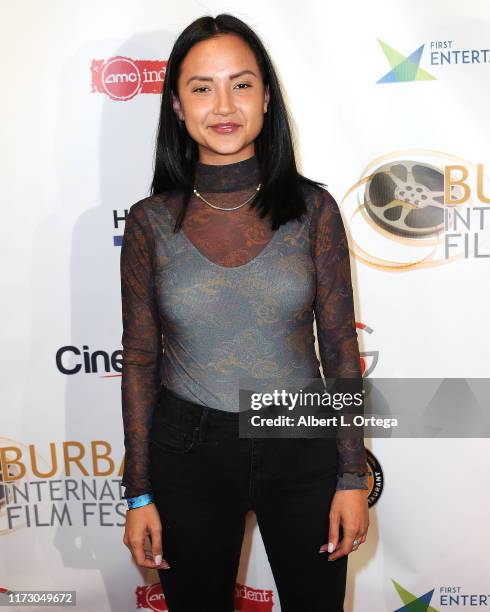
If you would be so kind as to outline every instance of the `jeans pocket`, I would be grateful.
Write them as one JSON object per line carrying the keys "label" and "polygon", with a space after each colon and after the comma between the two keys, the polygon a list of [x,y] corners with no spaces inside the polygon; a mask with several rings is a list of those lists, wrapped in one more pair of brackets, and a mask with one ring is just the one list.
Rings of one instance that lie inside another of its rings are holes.
{"label": "jeans pocket", "polygon": [[150,436],[150,443],[159,449],[168,452],[181,454],[190,452],[198,444],[198,437],[199,429],[197,426],[192,430],[184,430],[171,423],[160,423],[157,428],[153,427]]}

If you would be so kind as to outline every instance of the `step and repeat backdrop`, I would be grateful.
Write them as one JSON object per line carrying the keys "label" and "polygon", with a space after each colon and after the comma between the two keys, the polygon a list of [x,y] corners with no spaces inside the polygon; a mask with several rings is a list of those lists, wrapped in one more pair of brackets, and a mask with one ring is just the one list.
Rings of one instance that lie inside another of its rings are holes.
{"label": "step and repeat backdrop", "polygon": [[[40,591],[75,591],[77,610],[98,611],[167,610],[156,572],[137,568],[123,542],[125,512],[121,483],[124,454],[120,396],[121,372],[121,319],[119,262],[125,218],[132,204],[149,194],[161,90],[171,46],[184,27],[198,16],[229,12],[246,21],[262,38],[278,69],[292,117],[301,172],[326,184],[340,206],[349,237],[359,339],[365,378],[489,379],[490,369],[488,306],[490,298],[490,14],[486,0],[462,4],[456,0],[349,2],[239,2],[74,0],[21,3],[2,2],[2,189],[3,331],[0,452],[0,594]],[[354,612],[487,608],[490,604],[490,574],[488,525],[490,449],[487,427],[468,436],[368,437],[370,527],[367,542],[350,555],[346,610]],[[249,514],[236,589],[236,611],[261,612],[281,610],[277,591],[253,512]],[[468,406],[465,399],[457,405],[465,417]]]}

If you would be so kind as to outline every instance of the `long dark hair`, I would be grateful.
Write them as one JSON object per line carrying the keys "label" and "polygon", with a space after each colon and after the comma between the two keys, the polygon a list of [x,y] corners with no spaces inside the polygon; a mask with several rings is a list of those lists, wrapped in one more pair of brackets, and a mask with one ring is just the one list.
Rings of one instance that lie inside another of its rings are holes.
{"label": "long dark hair", "polygon": [[306,211],[305,195],[302,186],[306,184],[321,186],[325,185],[298,174],[293,146],[289,114],[284,101],[278,78],[269,55],[256,33],[247,25],[235,16],[224,13],[216,17],[204,16],[197,19],[185,28],[175,41],[167,63],[161,98],[161,105],[155,152],[153,180],[151,186],[151,195],[159,194],[176,188],[183,193],[182,206],[173,231],[180,230],[188,204],[193,192],[195,165],[199,157],[197,143],[190,137],[183,122],[179,121],[173,108],[172,93],[177,96],[177,83],[181,64],[191,47],[197,43],[225,33],[238,35],[249,45],[255,56],[265,86],[269,87],[270,98],[262,129],[254,144],[261,177],[262,187],[251,203],[258,211],[261,218],[269,214],[271,221],[271,229],[275,230],[290,219],[301,218]]}

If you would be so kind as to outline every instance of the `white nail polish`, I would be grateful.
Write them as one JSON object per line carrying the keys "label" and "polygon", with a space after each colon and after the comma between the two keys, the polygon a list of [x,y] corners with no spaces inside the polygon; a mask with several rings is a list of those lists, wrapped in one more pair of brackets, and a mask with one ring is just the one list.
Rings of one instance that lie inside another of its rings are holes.
{"label": "white nail polish", "polygon": [[329,553],[333,552],[334,548],[333,543],[329,542],[328,545],[327,549]]}
{"label": "white nail polish", "polygon": [[154,560],[154,561],[156,565],[160,565],[162,561],[162,556],[160,555],[155,555]]}

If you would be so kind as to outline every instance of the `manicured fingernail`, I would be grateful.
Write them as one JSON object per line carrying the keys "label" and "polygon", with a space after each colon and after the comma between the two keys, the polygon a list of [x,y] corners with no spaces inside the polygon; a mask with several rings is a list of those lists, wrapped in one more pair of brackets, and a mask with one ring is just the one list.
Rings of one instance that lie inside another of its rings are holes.
{"label": "manicured fingernail", "polygon": [[326,552],[326,548],[320,548],[319,551],[319,553],[323,553]]}
{"label": "manicured fingernail", "polygon": [[154,556],[154,561],[156,565],[160,565],[162,562],[162,555],[158,555],[160,554]]}
{"label": "manicured fingernail", "polygon": [[327,549],[329,553],[333,552],[334,548],[334,546],[332,542],[329,542],[328,545]]}

